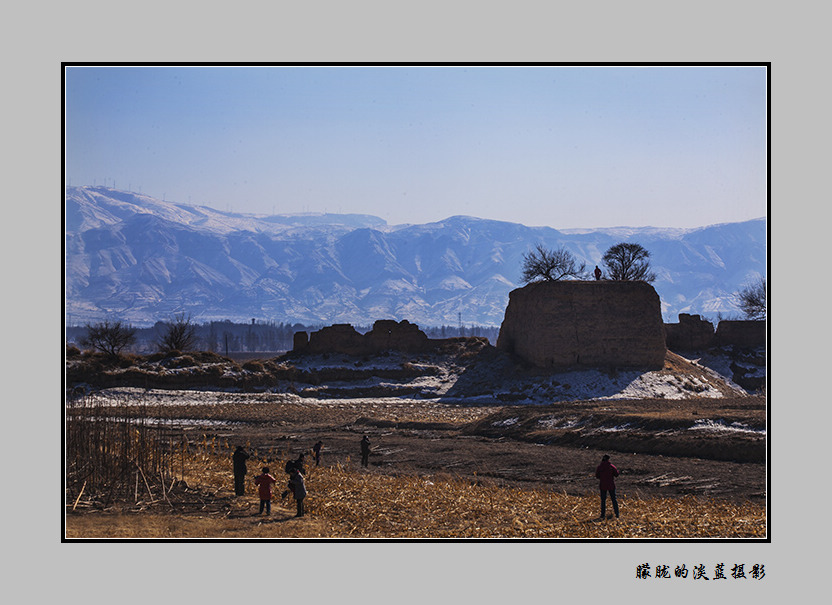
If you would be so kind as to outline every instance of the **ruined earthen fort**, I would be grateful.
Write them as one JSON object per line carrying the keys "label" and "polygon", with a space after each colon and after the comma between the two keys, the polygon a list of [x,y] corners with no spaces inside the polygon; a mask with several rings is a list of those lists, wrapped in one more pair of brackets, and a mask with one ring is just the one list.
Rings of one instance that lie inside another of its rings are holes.
{"label": "ruined earthen fort", "polygon": [[336,324],[311,333],[297,332],[294,336],[293,351],[307,353],[339,353],[351,355],[368,355],[390,350],[413,352],[423,352],[435,347],[439,341],[429,339],[423,331],[419,330],[418,326],[405,320],[398,322],[391,320],[379,320],[374,323],[372,330],[364,334],[359,333],[351,324]]}
{"label": "ruined earthen fort", "polygon": [[725,346],[730,345],[744,347],[758,347],[766,344],[766,322],[762,320],[721,320],[715,330],[712,323],[696,315],[681,313],[679,317],[679,322],[665,324],[667,346],[676,351],[692,351],[705,349],[714,346]]}
{"label": "ruined earthen fort", "polygon": [[516,355],[535,366],[545,368],[588,367],[615,367],[662,368],[665,359],[666,348],[659,296],[650,284],[642,282],[598,281],[557,281],[533,283],[512,291],[496,347]]}
{"label": "ruined earthen fort", "polygon": [[[497,342],[497,348],[517,356],[533,366],[552,369],[596,367],[659,369],[663,367],[667,348],[692,351],[713,346],[735,345],[751,347],[765,344],[765,321],[721,321],[717,329],[697,315],[680,314],[678,324],[663,324],[659,296],[651,285],[645,282],[598,281],[558,281],[532,283],[511,292]],[[359,356],[370,355],[392,350],[419,353],[434,350],[453,339],[429,339],[418,326],[407,321],[378,320],[367,334],[360,334],[351,324],[336,324],[311,333],[299,332],[294,335],[293,353],[338,353]]]}

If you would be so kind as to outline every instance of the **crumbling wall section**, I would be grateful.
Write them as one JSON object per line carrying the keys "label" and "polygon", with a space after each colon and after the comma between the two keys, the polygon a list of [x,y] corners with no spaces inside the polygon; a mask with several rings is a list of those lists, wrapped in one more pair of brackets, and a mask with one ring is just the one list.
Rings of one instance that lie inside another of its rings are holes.
{"label": "crumbling wall section", "polygon": [[534,366],[546,368],[591,367],[635,367],[655,370],[663,367],[666,352],[664,327],[658,295],[652,286],[644,282],[591,281],[559,281],[555,282],[537,282],[512,291],[498,339],[497,348],[515,354]]}
{"label": "crumbling wall section", "polygon": [[713,324],[697,315],[683,313],[679,316],[679,323],[665,323],[666,341],[666,346],[675,351],[690,351],[708,348],[714,344],[715,332]]}
{"label": "crumbling wall section", "polygon": [[393,320],[379,320],[374,323],[372,330],[364,334],[359,333],[351,324],[335,324],[311,333],[306,343],[306,332],[299,332],[294,335],[294,352],[315,353],[338,353],[357,356],[374,354],[391,350],[397,351],[420,352],[427,350],[435,345],[417,325],[404,320],[400,322]]}
{"label": "crumbling wall section", "polygon": [[733,346],[751,347],[762,346],[766,345],[766,322],[762,320],[724,320],[719,322],[715,335],[715,342],[718,346],[735,345]]}

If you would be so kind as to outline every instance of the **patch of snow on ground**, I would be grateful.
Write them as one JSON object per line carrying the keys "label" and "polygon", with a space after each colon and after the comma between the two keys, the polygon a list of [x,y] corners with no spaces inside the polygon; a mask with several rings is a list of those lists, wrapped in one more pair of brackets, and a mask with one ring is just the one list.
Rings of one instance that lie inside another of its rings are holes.
{"label": "patch of snow on ground", "polygon": [[545,426],[550,429],[561,428],[575,428],[586,423],[585,422],[574,419],[544,418],[539,420],[538,423]]}
{"label": "patch of snow on ground", "polygon": [[135,406],[146,405],[150,406],[171,404],[182,405],[217,405],[235,403],[253,404],[266,402],[273,400],[284,402],[290,401],[295,402],[302,401],[297,395],[285,393],[278,394],[270,393],[241,393],[213,390],[180,390],[146,389],[134,387],[118,387],[103,389],[90,394],[85,402],[90,405],[111,405],[116,406],[131,405]]}
{"label": "patch of snow on ground", "polygon": [[714,420],[703,419],[695,422],[688,430],[699,430],[717,432],[751,433],[765,435],[766,429],[755,429],[739,422],[735,422],[728,424],[721,420],[713,421]]}
{"label": "patch of snow on ground", "polygon": [[292,361],[291,364],[299,370],[311,370],[344,368],[359,369],[400,369],[407,358],[397,354],[374,356],[366,360],[362,359],[358,360],[354,357],[338,354],[330,354],[328,355],[306,355]]}
{"label": "patch of snow on ground", "polygon": [[515,417],[493,422],[491,426],[510,426],[520,421],[519,417]]}
{"label": "patch of snow on ground", "polygon": [[631,423],[626,423],[622,425],[613,426],[609,427],[600,427],[596,429],[596,432],[615,432],[626,431],[633,427]]}
{"label": "patch of snow on ground", "polygon": [[656,372],[625,371],[612,375],[596,370],[584,370],[560,373],[554,376],[550,386],[535,393],[535,398],[551,401],[601,399],[626,399],[649,398],[680,399],[688,398],[694,394],[698,397],[718,398],[724,395],[707,381],[690,380],[690,385],[697,389],[695,393],[675,376]]}

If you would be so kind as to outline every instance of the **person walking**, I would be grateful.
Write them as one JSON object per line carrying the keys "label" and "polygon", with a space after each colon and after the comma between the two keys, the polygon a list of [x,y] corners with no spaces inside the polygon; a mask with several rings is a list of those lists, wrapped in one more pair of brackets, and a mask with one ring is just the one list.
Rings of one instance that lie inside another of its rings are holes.
{"label": "person walking", "polygon": [[322,441],[318,440],[313,447],[313,451],[315,459],[315,466],[319,466],[321,458]]}
{"label": "person walking", "polygon": [[616,519],[619,518],[619,509],[616,497],[616,490],[614,478],[618,476],[619,472],[615,466],[611,463],[609,455],[604,455],[601,462],[596,469],[595,475],[600,482],[601,513],[599,519],[606,519],[606,503],[607,493],[609,493]]}
{"label": "person walking", "polygon": [[291,474],[290,483],[297,505],[296,517],[302,517],[305,513],[305,507],[304,500],[307,494],[304,478],[298,469],[294,468]]}
{"label": "person walking", "polygon": [[234,479],[235,483],[235,492],[236,496],[244,496],[245,476],[247,472],[246,462],[251,456],[244,450],[243,446],[237,446],[235,451],[232,455]]}
{"label": "person walking", "polygon": [[369,463],[368,460],[370,452],[370,441],[367,435],[364,435],[362,439],[360,444],[361,458],[361,462],[362,466],[367,467]]}
{"label": "person walking", "polygon": [[272,488],[276,483],[276,479],[270,473],[268,467],[262,467],[262,474],[255,477],[254,481],[258,488],[258,492],[260,499],[259,515],[263,513],[265,508],[266,515],[270,515],[270,507],[272,496]]}

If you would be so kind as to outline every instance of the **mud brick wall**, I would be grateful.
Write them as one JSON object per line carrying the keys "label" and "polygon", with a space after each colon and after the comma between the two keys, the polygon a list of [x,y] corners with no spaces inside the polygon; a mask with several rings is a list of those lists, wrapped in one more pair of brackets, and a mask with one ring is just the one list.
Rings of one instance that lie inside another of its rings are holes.
{"label": "mud brick wall", "polygon": [[424,351],[429,345],[429,340],[425,333],[420,330],[417,325],[404,320],[400,322],[392,320],[379,320],[374,323],[373,329],[364,336],[371,349],[376,352],[388,350],[394,350],[414,352]]}
{"label": "mud brick wall", "polygon": [[372,330],[362,335],[350,324],[336,324],[311,333],[306,344],[305,340],[306,332],[299,332],[294,335],[294,351],[312,353],[340,353],[350,355],[368,355],[390,350],[414,352],[424,351],[435,345],[418,326],[405,320],[398,322],[391,320],[379,320],[374,323]]}
{"label": "mud brick wall", "polygon": [[719,322],[715,336],[715,343],[720,346],[731,345],[749,347],[764,346],[766,343],[766,322],[762,320],[724,320]]}
{"label": "mud brick wall", "polygon": [[335,324],[311,333],[309,337],[309,342],[304,352],[313,353],[342,353],[352,355],[363,355],[369,353],[369,348],[362,335],[350,324]]}
{"label": "mud brick wall", "polygon": [[666,346],[672,350],[690,351],[708,348],[714,344],[715,332],[713,324],[697,315],[692,315],[683,313],[679,316],[679,323],[665,323]]}
{"label": "mud brick wall", "polygon": [[535,282],[512,292],[498,338],[497,348],[516,355],[535,366],[545,368],[588,367],[634,367],[656,370],[663,367],[666,352],[664,327],[659,296],[650,284],[642,282],[590,281]]}

